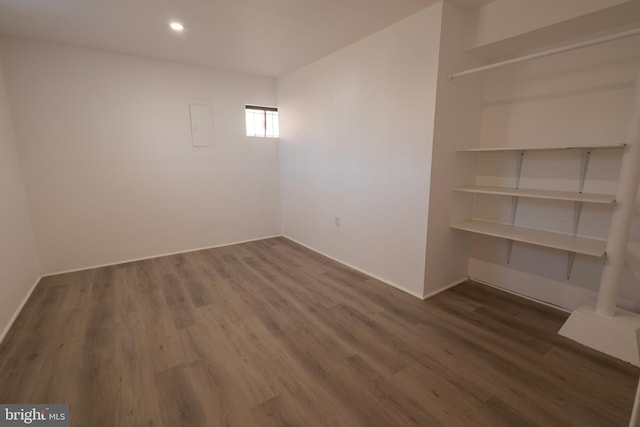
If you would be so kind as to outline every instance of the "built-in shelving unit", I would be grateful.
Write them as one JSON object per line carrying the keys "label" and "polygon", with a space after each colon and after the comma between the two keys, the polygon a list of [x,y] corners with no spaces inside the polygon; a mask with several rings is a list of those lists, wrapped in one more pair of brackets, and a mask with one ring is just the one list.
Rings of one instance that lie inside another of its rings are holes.
{"label": "built-in shelving unit", "polygon": [[[578,236],[578,227],[584,203],[611,205],[615,204],[615,195],[605,194],[584,193],[583,190],[591,153],[595,149],[622,149],[626,145],[622,143],[612,143],[610,144],[524,147],[490,147],[458,149],[460,153],[510,152],[515,154],[515,184],[514,188],[485,186],[465,186],[453,188],[457,192],[511,197],[511,224],[505,224],[475,218],[450,225],[455,229],[506,239],[507,243],[507,264],[511,259],[513,242],[521,242],[561,250],[568,252],[567,271],[567,279],[571,276],[572,269],[576,254],[580,254],[603,258],[606,254],[606,241]],[[578,150],[582,153],[578,188],[573,192],[542,189],[520,189],[520,177],[526,153],[530,151],[563,151],[565,150]],[[516,215],[520,197],[574,202],[573,234],[565,234],[516,226]],[[638,261],[638,270],[640,273],[640,258],[635,257]]]}
{"label": "built-in shelving unit", "polygon": [[[640,73],[635,82],[626,139],[618,139],[621,143],[606,143],[592,139],[601,134],[620,134],[607,126],[619,123],[605,120],[612,111],[605,112],[602,126],[588,136],[583,128],[574,134],[576,138],[566,143],[578,145],[544,146],[546,140],[530,138],[557,131],[553,139],[572,134],[569,124],[579,129],[578,115],[583,109],[572,103],[581,101],[568,91],[552,94],[546,89],[554,89],[542,77],[536,80],[546,91],[530,92],[532,84],[527,85],[527,95],[510,88],[515,96],[503,105],[492,104],[486,121],[483,113],[480,136],[509,144],[518,142],[511,136],[520,135],[532,147],[484,147],[457,149],[460,156],[475,156],[476,162],[489,162],[482,166],[496,165],[492,168],[481,167],[482,175],[474,180],[469,174],[470,158],[464,157],[458,177],[466,180],[455,184],[468,186],[454,188],[462,203],[454,203],[452,215],[458,221],[462,212],[470,208],[469,197],[478,202],[468,214],[472,219],[451,224],[451,228],[506,239],[508,264],[515,241],[567,251],[567,279],[571,274],[576,254],[608,259],[603,266],[596,302],[574,310],[558,334],[639,367],[640,315],[618,308],[625,262],[640,282],[640,243],[628,242],[633,230],[634,210],[640,215],[640,204],[637,199],[640,182]],[[585,40],[449,74],[449,80],[476,73],[640,35],[640,27],[629,30]],[[607,187],[616,196],[587,194],[583,192],[592,150],[609,150],[596,158],[597,169],[593,175],[593,186]],[[530,173],[539,174],[529,182],[538,182],[543,188],[521,189],[519,184],[524,161],[532,161]],[[580,170],[575,170],[578,183],[575,193],[558,192],[555,186],[573,180],[568,175],[576,160],[581,161]],[[588,238],[583,235],[599,235],[606,231],[606,207],[614,205],[606,240]],[[556,224],[566,235],[547,230],[526,228],[534,224]],[[630,425],[637,425],[640,413],[640,390],[639,386]],[[513,160],[515,175],[499,176],[510,156]],[[511,201],[511,222],[502,219],[507,205],[497,197],[509,197]],[[501,283],[518,276],[516,271],[491,276]],[[503,182],[516,178],[512,188],[476,186],[485,178],[483,184],[509,186]],[[520,208],[530,210],[515,220],[521,197],[530,197]],[[571,208],[573,203],[573,231],[568,231],[567,217]],[[546,105],[540,101],[555,98],[550,110],[542,112]],[[586,203],[588,217],[579,228],[582,211]],[[584,120],[599,120],[594,111],[590,110]],[[490,218],[476,219],[483,212],[501,223],[491,222]],[[618,108],[603,98],[603,107]],[[548,291],[536,289],[535,294],[542,295]],[[550,151],[542,155],[530,154],[546,150]],[[620,164],[615,157],[617,148],[620,155]],[[495,79],[500,89],[501,76]],[[596,145],[582,145],[593,141]],[[565,112],[570,121],[565,122]],[[501,92],[499,99],[506,99]]]}
{"label": "built-in shelving unit", "polygon": [[510,196],[569,201],[594,203],[601,204],[613,204],[615,200],[615,195],[588,193],[583,193],[559,191],[530,189],[483,186],[466,186],[464,187],[456,187],[453,191],[466,192],[480,194],[485,194]]}
{"label": "built-in shelving unit", "polygon": [[452,228],[495,237],[536,245],[597,257],[604,257],[606,248],[606,241],[582,237],[515,226],[477,219],[473,219],[457,223],[452,225]]}

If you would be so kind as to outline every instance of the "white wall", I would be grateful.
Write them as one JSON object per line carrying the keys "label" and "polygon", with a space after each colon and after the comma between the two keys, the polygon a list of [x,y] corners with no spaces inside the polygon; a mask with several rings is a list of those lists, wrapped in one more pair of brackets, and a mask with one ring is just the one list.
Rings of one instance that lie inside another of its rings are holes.
{"label": "white wall", "polygon": [[[276,80],[66,46],[5,39],[0,45],[30,203],[36,239],[44,272],[49,273],[264,237],[279,234],[278,158],[276,141],[244,137],[244,104],[276,104]],[[187,104],[188,97],[212,100],[215,118],[215,149],[192,149]]]}
{"label": "white wall", "polygon": [[481,110],[483,95],[483,77],[479,75],[451,81],[447,80],[449,73],[481,65],[484,61],[464,53],[464,40],[466,16],[465,11],[453,4],[446,1],[443,5],[442,30],[440,44],[439,70],[431,171],[425,277],[425,294],[430,295],[450,285],[468,279],[469,234],[450,229],[450,224],[471,217],[473,209],[473,199],[453,192],[452,187],[468,184],[473,179],[475,172],[473,159],[457,154],[456,149],[476,146],[479,137]]}
{"label": "white wall", "polygon": [[[284,235],[380,278],[417,296],[423,296],[427,213],[442,4],[438,4],[278,80],[278,102],[281,119],[281,190]],[[341,216],[341,227],[334,226],[334,216]]]}
{"label": "white wall", "polygon": [[[640,64],[640,54],[637,49],[640,39],[636,37],[529,62],[487,73],[480,142],[480,146],[516,146],[569,145],[625,142],[635,81]],[[470,267],[470,276],[571,310],[595,298],[604,261],[586,256],[577,255],[571,279],[566,279],[567,253],[514,243],[511,265],[506,264],[506,241],[476,236],[472,240]],[[520,187],[577,191],[580,166],[580,153],[575,151],[530,153],[525,156]],[[571,233],[573,220],[573,203],[521,199],[516,219],[518,225]],[[584,191],[614,194],[617,187],[621,150],[597,150],[592,153]],[[477,185],[514,185],[515,169],[514,154],[478,154]],[[577,234],[606,239],[608,234],[611,207],[585,204]],[[510,222],[511,206],[509,197],[476,196],[475,216],[505,222]],[[624,272],[621,296],[623,305],[627,307],[640,303],[640,286],[628,269]],[[640,241],[640,225],[637,217],[631,240]]]}
{"label": "white wall", "polygon": [[40,269],[23,181],[17,152],[12,120],[4,80],[2,64],[0,61],[0,342],[7,332],[14,315],[40,274]]}

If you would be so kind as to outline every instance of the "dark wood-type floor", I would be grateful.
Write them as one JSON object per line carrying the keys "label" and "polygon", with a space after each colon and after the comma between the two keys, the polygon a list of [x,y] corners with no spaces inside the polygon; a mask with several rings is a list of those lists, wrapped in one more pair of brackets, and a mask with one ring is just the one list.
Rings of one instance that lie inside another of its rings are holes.
{"label": "dark wood-type floor", "polygon": [[288,426],[621,426],[628,423],[639,370],[582,347],[556,334],[567,314],[475,283],[462,284],[423,302],[281,238],[43,278],[0,348],[0,403],[70,403],[72,426]]}

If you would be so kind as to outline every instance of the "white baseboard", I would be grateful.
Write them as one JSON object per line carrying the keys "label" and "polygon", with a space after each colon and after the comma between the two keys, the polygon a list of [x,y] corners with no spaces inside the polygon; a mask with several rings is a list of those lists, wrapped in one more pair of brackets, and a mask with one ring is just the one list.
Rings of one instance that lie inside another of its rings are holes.
{"label": "white baseboard", "polygon": [[432,297],[453,287],[465,282],[469,280],[469,277],[465,277],[463,278],[455,281],[439,289],[424,295],[423,299],[425,300]]}
{"label": "white baseboard", "polygon": [[35,281],[22,301],[15,311],[8,323],[5,327],[0,335],[0,342],[1,344],[16,320],[22,310],[43,276],[39,276]]}
{"label": "white baseboard", "polygon": [[489,287],[508,293],[527,300],[552,308],[568,313],[571,313],[572,311],[566,308],[549,303],[511,290],[501,287],[473,277],[469,277],[469,279],[475,282],[483,285]]}
{"label": "white baseboard", "polygon": [[571,283],[565,280],[551,278],[531,272],[520,270],[508,265],[500,265],[474,258],[469,258],[469,273],[470,277],[481,283],[490,285],[502,290],[508,291],[520,296],[527,297],[535,301],[544,302],[556,307],[561,307],[566,311],[571,311],[596,299],[597,294],[594,290]]}
{"label": "white baseboard", "polygon": [[310,250],[348,267],[352,269],[362,273],[388,285],[404,292],[412,296],[420,299],[424,299],[424,297],[402,286],[377,276],[367,271],[352,265],[327,254],[317,250],[288,236],[284,235],[281,237],[283,237]]}
{"label": "white baseboard", "polygon": [[168,253],[165,253],[149,256],[131,259],[127,259],[104,264],[90,266],[43,274],[42,277],[46,277],[89,270],[99,268],[114,266],[127,263],[140,261],[169,256],[189,253],[204,250],[213,249],[230,246],[278,237],[283,237],[280,235],[273,235],[229,243],[228,243],[198,248],[194,249],[190,249]]}

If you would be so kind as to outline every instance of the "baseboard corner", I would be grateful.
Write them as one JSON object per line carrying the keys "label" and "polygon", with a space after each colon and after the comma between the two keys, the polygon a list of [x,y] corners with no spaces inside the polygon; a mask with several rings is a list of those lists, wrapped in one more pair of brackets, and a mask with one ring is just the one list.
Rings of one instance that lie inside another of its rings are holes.
{"label": "baseboard corner", "polygon": [[428,299],[436,295],[456,286],[469,280],[469,276],[465,276],[467,277],[462,278],[440,288],[427,294],[426,294],[421,298],[424,300]]}
{"label": "baseboard corner", "polygon": [[7,335],[24,307],[39,283],[43,277],[42,275],[39,275],[25,296],[22,301],[16,309],[13,315],[10,319],[8,323],[5,327],[0,334],[0,345]]}

